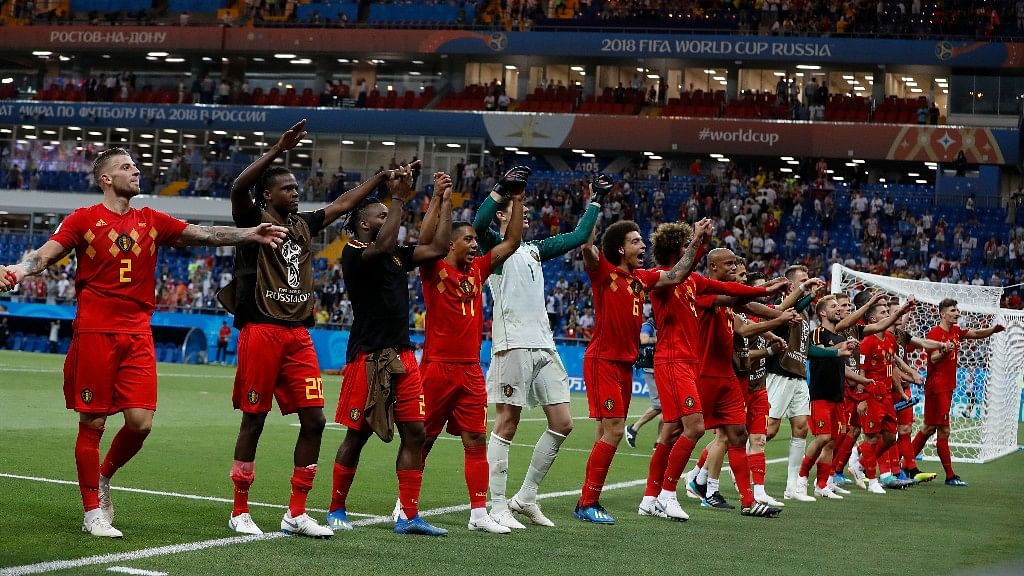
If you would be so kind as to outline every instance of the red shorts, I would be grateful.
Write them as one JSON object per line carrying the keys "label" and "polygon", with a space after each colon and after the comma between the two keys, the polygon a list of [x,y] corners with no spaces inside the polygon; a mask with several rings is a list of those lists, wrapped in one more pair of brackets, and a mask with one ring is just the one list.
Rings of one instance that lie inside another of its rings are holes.
{"label": "red shorts", "polygon": [[[353,430],[361,430],[364,422],[364,412],[368,397],[368,384],[366,372],[366,353],[359,353],[354,360],[346,365],[342,377],[342,385],[335,417],[335,421]],[[408,348],[399,352],[399,357],[407,373],[393,376],[392,385],[395,395],[394,416],[395,422],[423,422],[426,416],[423,389],[419,371],[413,351]]]}
{"label": "red shorts", "polygon": [[949,418],[953,395],[952,391],[935,391],[931,390],[926,387],[925,391],[924,408],[924,422],[926,426],[950,426]]}
{"label": "red shorts", "polygon": [[745,425],[747,416],[742,388],[748,386],[745,380],[742,384],[735,376],[727,377],[701,375],[697,385],[701,402],[703,409],[705,429],[714,429],[726,425]]}
{"label": "red shorts", "polygon": [[655,381],[662,408],[662,419],[666,422],[672,422],[679,421],[682,417],[703,412],[697,387],[698,367],[697,363],[675,362],[663,362],[655,364],[654,369]]}
{"label": "red shorts", "polygon": [[127,408],[156,409],[157,399],[156,358],[152,334],[100,333],[75,333],[64,363],[64,393],[67,408],[82,413],[113,415]]}
{"label": "red shorts", "polygon": [[844,411],[846,416],[845,420],[847,429],[861,428],[861,417],[857,409],[857,407],[860,401],[853,399],[848,394],[844,402]]}
{"label": "red shorts", "polygon": [[628,413],[629,406],[632,396],[632,362],[607,360],[584,356],[584,379],[590,408],[589,415],[591,419],[600,420],[608,418],[625,418]]}
{"label": "red shorts", "polygon": [[867,401],[867,412],[862,419],[862,429],[865,434],[876,434],[882,432],[895,433],[897,429],[895,409],[887,394],[880,399],[874,396],[869,397]]}
{"label": "red shorts", "polygon": [[834,402],[827,400],[811,400],[810,431],[814,436],[830,435],[832,439],[838,439],[841,434],[845,433],[846,410],[843,402]]}
{"label": "red shorts", "polygon": [[422,386],[426,408],[425,428],[427,437],[437,437],[447,424],[447,433],[458,436],[464,432],[485,434],[487,430],[487,397],[484,377],[479,363],[424,362],[421,367]]}
{"label": "red shorts", "polygon": [[281,414],[291,414],[302,408],[324,407],[322,380],[315,350],[307,329],[302,326],[289,327],[264,323],[249,323],[242,328],[238,337],[237,350],[238,364],[235,377],[232,398],[234,408],[247,413],[268,413],[272,408],[272,399],[276,399]]}
{"label": "red shorts", "polygon": [[747,430],[749,434],[754,434],[767,435],[769,412],[770,407],[766,388],[762,387],[753,391],[746,387],[744,395],[747,413],[746,422]]}

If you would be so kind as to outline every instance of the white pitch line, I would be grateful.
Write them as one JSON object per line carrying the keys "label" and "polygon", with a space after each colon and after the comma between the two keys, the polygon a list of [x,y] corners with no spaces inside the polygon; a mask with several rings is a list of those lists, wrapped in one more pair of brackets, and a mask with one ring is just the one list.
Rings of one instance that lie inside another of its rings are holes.
{"label": "white pitch line", "polygon": [[[63,368],[48,369],[33,367],[4,365],[0,364],[0,372],[48,373],[56,373],[63,374]],[[215,378],[234,379],[234,374],[203,374],[201,375],[193,373],[173,373],[159,372],[158,377],[173,377],[196,378],[200,377],[204,379]]]}
{"label": "white pitch line", "polygon": [[[126,492],[179,498],[224,503],[233,503],[232,499],[210,496],[197,495],[118,486],[111,486],[111,490]],[[78,486],[78,482],[68,480],[0,473],[0,478],[5,478],[32,481],[55,484]],[[287,510],[288,506],[262,502],[250,501],[249,505],[255,507],[263,507]],[[350,513],[349,515],[374,518],[378,516],[369,514]],[[326,513],[327,509],[307,508],[310,512]]]}
{"label": "white pitch line", "polygon": [[163,572],[153,571],[128,567],[112,566],[106,569],[110,572],[121,573],[139,576],[167,576],[167,573]]}

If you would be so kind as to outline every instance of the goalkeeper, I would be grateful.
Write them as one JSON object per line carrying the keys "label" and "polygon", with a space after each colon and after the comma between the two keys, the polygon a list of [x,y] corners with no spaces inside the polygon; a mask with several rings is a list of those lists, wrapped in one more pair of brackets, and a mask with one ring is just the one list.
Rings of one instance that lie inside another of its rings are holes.
{"label": "goalkeeper", "polygon": [[[545,239],[525,242],[487,279],[493,299],[492,358],[487,377],[488,402],[496,405],[496,421],[488,443],[487,457],[490,470],[491,514],[499,524],[516,529],[526,527],[511,514],[514,510],[536,525],[554,526],[542,513],[536,501],[537,491],[573,426],[569,405],[570,396],[567,373],[556,351],[545,308],[543,262],[560,256],[584,244],[596,225],[601,202],[612,188],[611,178],[599,174],[593,186],[589,205],[573,231]],[[511,196],[526,187],[530,169],[516,166],[502,177],[480,207],[473,224],[478,234],[481,254],[491,250],[504,237],[511,213]],[[516,433],[522,409],[542,405],[547,421],[547,428],[536,444],[529,469],[518,493],[510,499],[505,498],[510,446]],[[490,223],[497,216],[499,231],[492,230]],[[528,212],[524,212],[524,220],[528,220]]]}

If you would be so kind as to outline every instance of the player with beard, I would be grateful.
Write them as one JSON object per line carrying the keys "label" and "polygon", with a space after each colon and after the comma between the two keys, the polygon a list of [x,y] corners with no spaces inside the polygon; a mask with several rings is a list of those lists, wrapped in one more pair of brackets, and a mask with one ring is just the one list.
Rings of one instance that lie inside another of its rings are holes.
{"label": "player with beard", "polygon": [[300,426],[293,456],[292,491],[288,510],[281,522],[282,532],[327,539],[334,533],[305,514],[305,503],[315,477],[324,425],[322,381],[316,354],[307,329],[313,325],[313,238],[342,215],[351,210],[387,178],[387,173],[378,174],[317,211],[298,212],[299,188],[293,173],[272,163],[306,137],[304,119],[282,134],[277,143],[238,176],[231,187],[232,216],[236,226],[252,226],[263,222],[281,226],[288,230],[288,238],[280,250],[258,247],[241,247],[235,252],[234,279],[219,295],[224,307],[235,315],[234,326],[239,329],[237,369],[232,396],[234,407],[243,412],[230,475],[234,486],[234,504],[228,528],[243,534],[263,534],[249,513],[248,494],[255,476],[254,465],[257,446],[274,398],[282,414],[297,413]]}
{"label": "player with beard", "polygon": [[[487,398],[484,379],[480,366],[480,353],[483,330],[482,286],[494,268],[500,266],[520,245],[523,229],[523,187],[512,198],[510,224],[502,241],[479,257],[477,235],[470,222],[453,222],[451,247],[446,257],[420,266],[426,312],[426,332],[421,368],[426,409],[426,440],[423,452],[424,467],[429,453],[446,424],[448,433],[461,437],[464,448],[464,472],[470,500],[469,529],[498,534],[509,534],[512,529],[497,522],[488,514],[486,507],[488,472],[486,449]],[[431,241],[436,214],[428,214],[423,221],[426,238],[421,235],[420,244]],[[435,191],[451,188],[451,179],[440,172],[435,177]]]}
{"label": "player with beard", "polygon": [[392,417],[401,439],[396,465],[402,513],[394,526],[395,533],[439,536],[447,534],[446,530],[432,526],[418,514],[426,415],[420,374],[409,338],[409,305],[408,272],[448,254],[451,231],[451,188],[432,200],[440,203],[440,215],[431,243],[414,246],[397,244],[398,232],[404,207],[415,195],[411,169],[405,166],[388,179],[389,206],[377,201],[363,201],[349,220],[347,227],[352,237],[342,253],[342,268],[353,309],[354,319],[348,343],[347,360],[335,420],[349,428],[335,459],[332,499],[327,517],[328,525],[336,529],[351,530],[346,511],[346,502],[362,449],[373,432],[390,441]]}
{"label": "player with beard", "polygon": [[689,276],[697,261],[697,251],[707,240],[711,232],[710,220],[700,221],[685,251],[671,269],[649,270],[642,268],[646,249],[637,224],[631,221],[619,221],[608,227],[603,236],[600,251],[595,247],[593,233],[583,249],[584,263],[594,292],[595,324],[594,335],[584,356],[584,377],[590,409],[590,417],[597,421],[598,440],[594,444],[586,465],[586,475],[575,512],[577,519],[602,524],[611,524],[615,521],[600,504],[599,500],[609,467],[624,433],[625,421],[632,393],[632,365],[638,353],[640,331],[643,320],[643,303],[647,292],[653,289],[678,286]]}
{"label": "player with beard", "polygon": [[937,432],[936,449],[946,475],[945,485],[963,487],[968,485],[956,474],[952,466],[949,445],[949,413],[956,384],[957,363],[960,347],[963,340],[987,338],[1005,330],[1004,326],[997,324],[985,329],[964,330],[958,326],[960,312],[957,301],[946,298],[937,305],[941,321],[928,332],[927,338],[942,343],[950,342],[953,346],[948,346],[943,350],[935,350],[928,354],[928,374],[925,386],[925,426],[915,437],[912,444],[914,453],[919,454],[930,437]]}
{"label": "player with beard", "polygon": [[[73,338],[64,363],[64,391],[66,407],[78,413],[78,431],[74,452],[78,483],[84,510],[82,531],[97,537],[122,538],[122,532],[112,526],[114,510],[110,495],[110,482],[116,472],[128,463],[141,449],[152,428],[157,401],[157,370],[151,323],[155,302],[155,276],[159,246],[220,246],[256,243],[273,247],[281,246],[287,230],[269,223],[261,223],[252,228],[195,226],[150,208],[134,209],[130,200],[140,193],[140,172],[129,153],[121,148],[108,148],[97,155],[91,171],[104,196],[100,203],[73,211],[42,246],[25,254],[17,265],[0,266],[0,292],[11,290],[28,276],[38,275],[74,251],[79,265],[74,288],[78,298]],[[121,412],[125,418],[101,465],[100,442],[108,416]]]}

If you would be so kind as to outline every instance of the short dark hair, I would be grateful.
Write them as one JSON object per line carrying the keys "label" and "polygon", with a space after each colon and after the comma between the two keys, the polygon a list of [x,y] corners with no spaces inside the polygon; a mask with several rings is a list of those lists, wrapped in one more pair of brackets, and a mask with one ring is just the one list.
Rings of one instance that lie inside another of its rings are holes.
{"label": "short dark hair", "polygon": [[358,228],[358,223],[362,218],[362,214],[369,206],[381,203],[380,199],[376,197],[369,197],[361,200],[353,210],[349,214],[348,219],[345,225],[345,229],[349,231],[353,236],[357,234]]}
{"label": "short dark hair", "polygon": [[454,240],[454,233],[464,227],[468,227],[473,228],[473,224],[470,222],[461,220],[457,220],[452,222],[451,227],[451,231],[453,235]]}
{"label": "short dark hair", "polygon": [[99,186],[100,177],[105,170],[108,162],[112,157],[123,155],[130,156],[130,153],[126,149],[119,147],[112,147],[114,148],[109,148],[100,153],[94,160],[92,171],[94,180],[97,186]]}
{"label": "short dark hair", "polygon": [[261,174],[254,192],[254,200],[257,206],[261,208],[266,208],[266,201],[263,196],[263,192],[269,189],[271,184],[276,177],[287,174],[293,174],[290,170],[283,166],[271,166]]}
{"label": "short dark hair", "polygon": [[747,280],[747,284],[753,286],[755,282],[760,280],[767,281],[767,278],[765,274],[761,272],[756,271],[748,273]]}
{"label": "short dark hair", "polygon": [[874,315],[880,308],[889,306],[889,303],[884,301],[879,301],[879,302],[870,307],[866,312],[864,318],[867,319],[873,317]]}
{"label": "short dark hair", "polygon": [[829,294],[819,299],[815,306],[815,314],[816,316],[820,315],[830,301],[834,301],[837,300],[837,295]]}
{"label": "short dark hair", "polygon": [[650,240],[655,260],[659,265],[667,266],[675,264],[672,260],[681,248],[689,243],[693,234],[693,228],[687,223],[683,222],[662,223],[650,234]]}
{"label": "short dark hair", "polygon": [[633,221],[627,220],[623,220],[611,224],[605,231],[602,240],[602,252],[607,260],[614,265],[618,266],[621,262],[621,256],[618,252],[619,248],[624,247],[626,236],[631,232],[639,232],[639,226]]}
{"label": "short dark hair", "polygon": [[940,314],[946,310],[951,307],[957,306],[958,304],[957,300],[950,298],[944,298],[938,305],[938,309]]}
{"label": "short dark hair", "polygon": [[870,290],[863,290],[855,295],[853,298],[853,303],[855,307],[859,308],[863,306],[872,298],[873,294]]}

